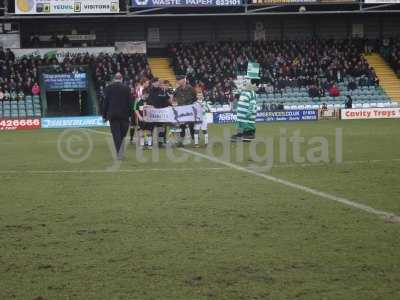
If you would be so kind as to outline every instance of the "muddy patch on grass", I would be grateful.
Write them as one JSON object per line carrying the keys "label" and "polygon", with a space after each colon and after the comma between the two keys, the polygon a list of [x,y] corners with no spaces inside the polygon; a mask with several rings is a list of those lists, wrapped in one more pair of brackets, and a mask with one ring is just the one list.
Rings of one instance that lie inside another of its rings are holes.
{"label": "muddy patch on grass", "polygon": [[185,284],[192,286],[198,285],[202,283],[203,281],[203,277],[199,275],[195,275],[190,277],[185,280]]}

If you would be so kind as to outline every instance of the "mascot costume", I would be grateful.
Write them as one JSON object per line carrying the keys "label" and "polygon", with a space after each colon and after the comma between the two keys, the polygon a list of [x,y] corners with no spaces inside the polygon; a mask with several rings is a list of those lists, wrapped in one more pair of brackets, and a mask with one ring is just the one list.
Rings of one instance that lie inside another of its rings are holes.
{"label": "mascot costume", "polygon": [[236,113],[236,125],[237,133],[231,137],[231,142],[246,141],[250,141],[255,139],[256,127],[256,115],[257,111],[256,100],[256,92],[257,88],[255,82],[260,79],[259,74],[259,64],[249,62],[246,76],[239,78],[235,81],[236,87],[237,87],[236,94],[239,94],[239,98],[237,102]]}

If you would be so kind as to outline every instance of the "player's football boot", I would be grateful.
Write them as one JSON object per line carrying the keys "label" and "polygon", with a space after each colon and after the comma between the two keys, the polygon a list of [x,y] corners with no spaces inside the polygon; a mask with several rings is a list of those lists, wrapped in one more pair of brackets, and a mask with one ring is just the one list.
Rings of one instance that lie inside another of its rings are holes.
{"label": "player's football boot", "polygon": [[249,142],[255,140],[255,134],[253,133],[246,133],[248,134],[244,134],[242,138],[244,140],[242,141]]}
{"label": "player's football boot", "polygon": [[243,135],[242,133],[238,133],[236,134],[231,136],[231,141],[233,142],[237,142],[242,141]]}

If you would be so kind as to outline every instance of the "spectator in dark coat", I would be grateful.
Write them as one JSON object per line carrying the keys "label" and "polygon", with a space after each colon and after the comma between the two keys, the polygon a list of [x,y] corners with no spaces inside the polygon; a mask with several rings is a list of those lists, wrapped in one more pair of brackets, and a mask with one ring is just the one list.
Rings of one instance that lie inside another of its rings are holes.
{"label": "spectator in dark coat", "polygon": [[103,105],[103,117],[104,121],[109,121],[112,134],[118,161],[123,159],[123,143],[129,127],[129,119],[132,114],[132,102],[133,102],[130,90],[128,87],[122,84],[123,78],[121,74],[117,73],[114,78],[114,82],[105,89],[105,97]]}
{"label": "spectator in dark coat", "polygon": [[357,89],[357,85],[354,80],[351,80],[348,84],[347,89],[348,87],[348,90],[352,91]]}
{"label": "spectator in dark coat", "polygon": [[319,95],[318,89],[315,85],[311,85],[313,86],[310,86],[309,91],[308,90],[309,97],[313,98],[317,98]]}
{"label": "spectator in dark coat", "polygon": [[345,103],[345,108],[348,109],[352,108],[352,99],[350,95],[348,95]]}

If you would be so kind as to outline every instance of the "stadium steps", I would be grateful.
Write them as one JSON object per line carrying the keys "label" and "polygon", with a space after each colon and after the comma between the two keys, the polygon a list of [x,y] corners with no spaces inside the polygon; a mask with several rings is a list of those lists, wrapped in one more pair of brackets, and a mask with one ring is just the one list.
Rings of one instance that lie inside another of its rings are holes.
{"label": "stadium steps", "polygon": [[170,63],[168,58],[156,57],[152,57],[154,58],[148,58],[148,62],[152,72],[153,76],[157,77],[163,80],[168,80],[174,87],[176,84],[176,79],[175,74],[173,70],[170,66]]}
{"label": "stadium steps", "polygon": [[380,85],[384,90],[389,97],[394,101],[400,102],[400,80],[395,73],[382,57],[376,53],[372,53],[374,54],[364,56],[367,61],[368,61],[369,65],[373,67],[380,81]]}

